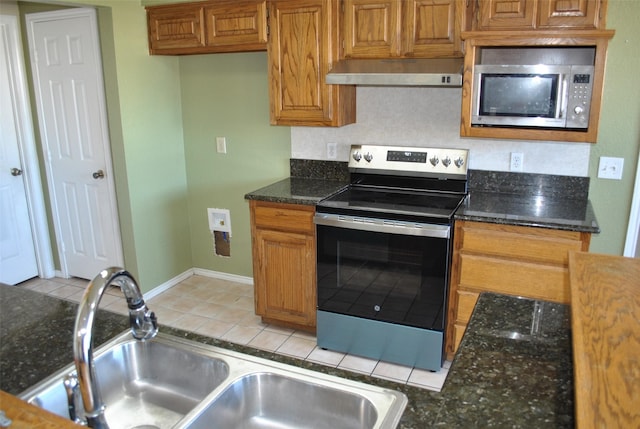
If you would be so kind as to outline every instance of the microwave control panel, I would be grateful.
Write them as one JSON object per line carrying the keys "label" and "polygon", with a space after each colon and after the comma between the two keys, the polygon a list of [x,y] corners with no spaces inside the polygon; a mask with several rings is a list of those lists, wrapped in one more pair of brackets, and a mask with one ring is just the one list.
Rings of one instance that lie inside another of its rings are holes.
{"label": "microwave control panel", "polygon": [[593,66],[577,66],[575,65],[571,67],[571,73],[568,77],[568,98],[566,118],[566,128],[577,128],[584,129],[588,127],[593,83]]}

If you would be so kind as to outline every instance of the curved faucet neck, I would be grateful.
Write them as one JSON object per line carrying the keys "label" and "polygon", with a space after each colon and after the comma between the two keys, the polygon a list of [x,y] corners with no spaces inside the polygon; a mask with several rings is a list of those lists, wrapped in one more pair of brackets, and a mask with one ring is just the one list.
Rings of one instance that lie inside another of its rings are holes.
{"label": "curved faucet neck", "polygon": [[137,283],[131,274],[122,268],[116,267],[111,267],[100,272],[89,284],[81,300],[75,324],[73,346],[74,359],[76,367],[79,388],[83,403],[87,422],[90,427],[98,429],[108,429],[104,414],[105,407],[98,388],[93,359],[93,329],[96,314],[100,300],[110,284],[114,284],[120,287],[126,299],[129,310],[129,318],[132,334],[136,339],[143,340],[149,339],[155,336],[157,332],[157,321],[154,313],[149,310],[144,301],[143,296]]}

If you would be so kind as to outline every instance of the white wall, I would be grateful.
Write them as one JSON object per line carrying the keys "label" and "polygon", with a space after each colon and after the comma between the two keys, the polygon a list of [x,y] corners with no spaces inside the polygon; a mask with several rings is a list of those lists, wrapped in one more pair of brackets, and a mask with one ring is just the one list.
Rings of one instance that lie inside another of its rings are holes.
{"label": "white wall", "polygon": [[554,142],[499,140],[460,138],[459,133],[461,97],[461,88],[369,87],[357,87],[357,123],[338,128],[312,127],[291,127],[291,156],[295,159],[305,159],[326,160],[326,143],[338,143],[338,161],[347,161],[350,144],[381,144],[416,147],[449,147],[470,149],[470,168],[480,170],[509,171],[510,152],[524,153],[523,172],[587,177],[588,173],[591,144]]}

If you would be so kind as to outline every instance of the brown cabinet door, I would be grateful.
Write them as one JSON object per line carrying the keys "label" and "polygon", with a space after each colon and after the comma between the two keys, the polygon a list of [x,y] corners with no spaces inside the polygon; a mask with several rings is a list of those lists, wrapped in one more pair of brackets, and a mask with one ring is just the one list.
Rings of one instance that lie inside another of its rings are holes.
{"label": "brown cabinet door", "polygon": [[316,260],[314,215],[315,211],[313,206],[302,206],[256,201],[250,201],[251,226],[256,313],[269,321],[279,322],[287,325],[311,330],[315,328],[316,314]]}
{"label": "brown cabinet door", "polygon": [[539,9],[539,17],[538,28],[588,28],[592,29],[597,28],[604,28],[604,19],[600,20],[600,15],[604,16],[604,4],[602,0],[540,0]]}
{"label": "brown cabinet door", "polygon": [[147,13],[150,54],[167,53],[181,53],[183,50],[203,47],[205,42],[203,20],[203,7],[200,5],[183,5],[179,6],[148,8]]}
{"label": "brown cabinet door", "polygon": [[257,229],[254,238],[256,242],[259,268],[256,281],[256,313],[264,317],[284,322],[315,327],[315,243],[312,236],[296,233]]}
{"label": "brown cabinet door", "polygon": [[270,119],[272,124],[287,125],[338,126],[355,122],[355,87],[351,86],[325,85],[325,77],[333,63],[338,57],[338,0],[274,0],[269,2],[269,22],[270,34],[268,44],[268,70],[270,97]]}
{"label": "brown cabinet door", "polygon": [[344,24],[344,56],[354,58],[386,58],[399,56],[401,49],[401,26],[400,22],[402,2],[398,0],[345,0],[343,16]]}
{"label": "brown cabinet door", "polygon": [[462,44],[460,34],[464,24],[465,3],[458,0],[408,0],[404,2],[403,27],[403,55],[415,57],[441,57],[462,56]]}
{"label": "brown cabinet door", "polygon": [[266,0],[259,1],[229,1],[219,2],[206,6],[204,10],[206,34],[206,46],[215,47],[220,51],[237,51],[266,50],[267,35],[266,16]]}
{"label": "brown cabinet door", "polygon": [[535,28],[536,18],[536,0],[478,0],[478,11],[477,24],[478,30],[494,30],[517,29],[522,30]]}

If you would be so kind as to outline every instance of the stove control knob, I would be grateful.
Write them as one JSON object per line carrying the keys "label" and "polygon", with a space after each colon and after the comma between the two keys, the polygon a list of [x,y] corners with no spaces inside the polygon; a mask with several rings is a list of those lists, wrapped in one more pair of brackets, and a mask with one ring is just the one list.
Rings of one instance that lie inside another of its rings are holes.
{"label": "stove control knob", "polygon": [[352,156],[355,161],[358,162],[362,159],[362,157],[361,153],[356,151],[356,152],[353,153]]}
{"label": "stove control knob", "polygon": [[464,160],[461,156],[454,161],[454,163],[458,168],[462,167],[463,164],[464,166]]}
{"label": "stove control knob", "polygon": [[364,159],[368,162],[371,162],[373,158],[373,155],[371,153],[367,153],[364,155]]}
{"label": "stove control knob", "polygon": [[430,163],[435,167],[439,162],[439,158],[438,160],[437,156],[433,156],[433,157],[429,159]]}
{"label": "stove control knob", "polygon": [[442,160],[442,164],[446,167],[447,167],[451,164],[451,160],[448,156]]}

